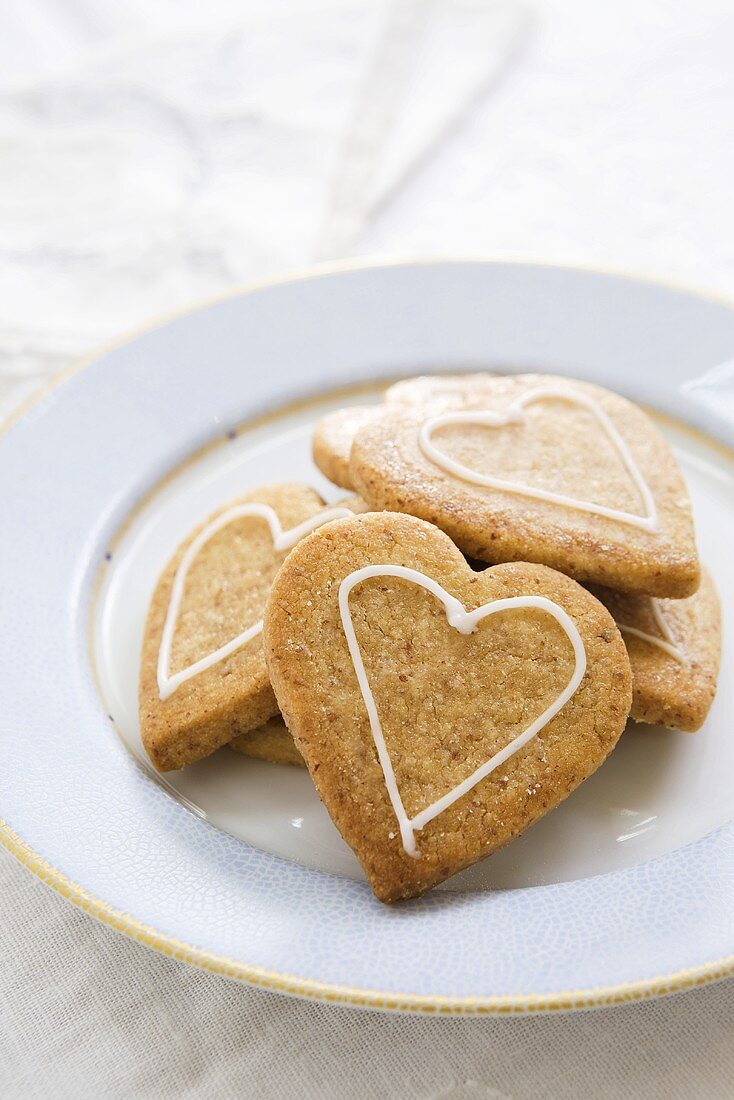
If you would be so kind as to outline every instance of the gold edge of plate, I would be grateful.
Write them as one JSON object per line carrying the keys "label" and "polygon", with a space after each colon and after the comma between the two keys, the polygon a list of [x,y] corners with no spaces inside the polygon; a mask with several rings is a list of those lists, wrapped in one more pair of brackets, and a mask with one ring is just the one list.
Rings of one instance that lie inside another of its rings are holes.
{"label": "gold edge of plate", "polygon": [[[734,955],[682,970],[629,983],[551,994],[532,994],[461,998],[381,992],[319,982],[256,967],[186,944],[135,919],[95,897],[51,865],[0,818],[0,843],[18,862],[71,904],[130,938],[166,956],[214,973],[274,992],[325,1002],[395,1012],[411,1012],[432,1015],[516,1015],[570,1011],[613,1006],[682,992],[734,975]],[[209,306],[264,289],[328,275],[381,267],[422,266],[440,263],[508,263],[574,270],[630,279],[715,302],[734,309],[734,300],[699,288],[630,271],[578,263],[552,261],[542,257],[498,253],[487,255],[390,256],[315,265],[287,275],[251,282],[169,312],[115,339],[54,377],[11,412],[0,427],[0,434],[4,434],[52,391],[111,352],[156,329]],[[700,436],[730,456],[732,451],[690,426],[674,420],[693,436]],[[281,408],[261,419],[283,413]],[[197,450],[197,455],[218,441]],[[293,406],[311,403],[307,398]]]}
{"label": "gold edge of plate", "polygon": [[574,990],[551,994],[540,993],[457,998],[375,991],[322,982],[248,965],[185,943],[156,929],[101,901],[49,864],[12,830],[4,821],[0,820],[0,842],[6,850],[46,885],[79,909],[137,942],[178,961],[267,990],[332,1003],[391,1011],[439,1015],[519,1015],[533,1013],[563,1012],[594,1007],[607,1007],[692,989],[734,974],[734,955],[673,973],[616,985]]}

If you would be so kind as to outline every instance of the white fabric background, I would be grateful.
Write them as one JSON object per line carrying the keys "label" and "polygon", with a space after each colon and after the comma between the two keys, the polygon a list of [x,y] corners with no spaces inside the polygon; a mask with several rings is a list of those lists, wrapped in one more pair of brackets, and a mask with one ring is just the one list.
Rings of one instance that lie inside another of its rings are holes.
{"label": "white fabric background", "polygon": [[[731,197],[734,180],[734,10],[728,0],[620,0],[607,6],[576,0],[209,0],[4,0],[0,9],[0,413],[12,408],[44,380],[95,346],[156,315],[235,284],[322,258],[383,253],[494,253],[613,266],[734,293]],[[565,1017],[485,1020],[403,1019],[299,1002],[249,989],[154,955],[69,907],[2,853],[0,863],[0,1097],[414,1097],[418,1098],[729,1097],[734,1089],[734,981],[666,1000]]]}

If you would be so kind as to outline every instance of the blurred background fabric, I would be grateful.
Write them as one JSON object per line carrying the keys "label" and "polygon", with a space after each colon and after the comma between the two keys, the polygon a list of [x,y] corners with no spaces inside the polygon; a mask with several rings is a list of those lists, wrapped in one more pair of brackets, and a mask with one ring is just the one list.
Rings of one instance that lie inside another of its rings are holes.
{"label": "blurred background fabric", "polygon": [[525,25],[524,13],[506,0],[342,0],[182,3],[117,0],[5,0],[0,53],[0,370],[6,403],[36,382],[104,342],[156,316],[243,283],[344,254],[360,243],[377,201],[387,202],[407,174],[507,63]]}
{"label": "blurred background fabric", "polygon": [[618,0],[612,5],[559,0],[207,0],[3,0],[0,52],[0,412],[32,390],[40,379],[152,318],[240,284],[320,260],[385,253],[492,253],[603,265],[684,280],[726,292],[734,287],[734,246],[727,225],[734,168],[734,9],[728,1]]}
{"label": "blurred background fabric", "polygon": [[[734,239],[730,231],[734,165],[734,10],[730,0],[617,0],[612,4],[563,0],[206,0],[0,0],[0,416],[14,409],[40,385],[101,345],[163,315],[253,280],[277,276],[317,261],[385,255],[494,255],[604,266],[734,294]],[[0,1097],[401,1096],[426,1098],[731,1097],[734,1078],[734,982],[658,1002],[565,1017],[481,1020],[401,1019],[286,1000],[159,958],[72,909],[1,853],[0,858]]]}

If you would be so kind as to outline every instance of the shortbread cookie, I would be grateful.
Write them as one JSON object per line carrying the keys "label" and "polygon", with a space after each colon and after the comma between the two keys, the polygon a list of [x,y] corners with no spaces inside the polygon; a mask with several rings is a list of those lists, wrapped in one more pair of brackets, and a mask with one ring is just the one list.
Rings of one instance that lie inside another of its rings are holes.
{"label": "shortbread cookie", "polygon": [[[382,412],[382,405],[366,405],[339,409],[323,417],[316,425],[313,438],[313,458],[320,471],[334,483],[346,489],[353,488],[349,467],[351,445],[357,431],[377,418]],[[467,392],[475,393],[480,391],[485,381],[493,376],[482,371],[476,374],[421,376],[398,381],[385,391],[383,402],[393,405],[421,406],[434,414],[444,409],[463,406]]]}
{"label": "shortbread cookie", "polygon": [[592,590],[610,611],[617,622],[628,649],[633,676],[633,698],[631,716],[636,720],[689,732],[697,731],[704,723],[714,698],[720,661],[721,631],[719,599],[713,582],[707,571],[703,569],[700,588],[693,596],[682,600],[666,600],[627,595],[598,587]]}
{"label": "shortbread cookie", "polygon": [[317,423],[312,440],[312,456],[317,467],[331,482],[345,489],[351,489],[352,485],[349,470],[349,460],[352,440],[359,429],[369,423],[381,414],[381,406],[364,405],[339,409],[326,415]]}
{"label": "shortbread cookie", "polygon": [[[293,765],[305,768],[305,763],[301,754],[296,747],[292,737],[281,715],[277,714],[263,725],[248,733],[237,736],[229,743],[229,747],[244,755],[281,765]],[[345,508],[356,514],[369,510],[361,499],[355,495],[351,495],[338,501],[335,507]]]}
{"label": "shortbread cookie", "polygon": [[494,372],[479,371],[453,374],[422,375],[406,378],[392,384],[385,392],[383,399],[384,403],[395,405],[421,406],[435,412],[445,408],[457,407],[465,401],[467,396],[481,393],[489,381],[497,376]]}
{"label": "shortbread cookie", "polygon": [[286,555],[297,539],[328,519],[351,514],[346,506],[328,509],[319,495],[303,484],[282,484],[253,492],[214,515],[181,546],[159,580],[152,599],[144,635],[139,686],[140,725],[143,743],[155,767],[162,771],[180,768],[210,754],[235,736],[256,728],[279,712],[266,671],[262,647],[262,615],[273,578]]}
{"label": "shortbread cookie", "polygon": [[351,447],[350,474],[358,492],[373,509],[407,512],[441,526],[466,554],[490,562],[525,560],[548,565],[578,579],[622,590],[677,598],[691,595],[698,587],[699,571],[690,505],[684,482],[669,446],[644,412],[627,400],[591,384],[553,376],[527,375],[486,379],[481,395],[468,396],[463,409],[430,416],[420,407],[385,405],[381,415],[358,431]]}
{"label": "shortbread cookie", "polygon": [[258,728],[248,733],[237,736],[230,743],[229,747],[244,755],[278,764],[305,767],[305,763],[293,740],[281,716],[277,715]]}
{"label": "shortbread cookie", "polygon": [[590,593],[565,576],[538,565],[511,563],[474,573],[449,538],[427,522],[392,513],[372,513],[326,525],[295,547],[275,580],[265,614],[265,648],[270,675],[281,710],[325,806],[347,843],[353,848],[376,895],[385,902],[415,896],[501,847],[554,807],[603,762],[624,728],[631,702],[631,672],[624,643],[610,614]]}

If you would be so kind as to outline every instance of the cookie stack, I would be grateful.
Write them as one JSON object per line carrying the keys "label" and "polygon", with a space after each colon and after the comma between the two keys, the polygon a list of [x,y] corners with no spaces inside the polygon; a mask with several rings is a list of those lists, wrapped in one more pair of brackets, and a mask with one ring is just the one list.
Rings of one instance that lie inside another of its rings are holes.
{"label": "cookie stack", "polygon": [[376,895],[386,902],[415,896],[501,847],[554,807],[604,762],[629,718],[693,732],[704,722],[715,692],[720,646],[719,604],[712,581],[699,564],[687,490],[670,447],[642,409],[605,389],[560,376],[478,374],[410,379],[389,388],[381,405],[338,410],[315,426],[313,456],[325,476],[354,495],[331,507],[301,484],[271,486],[237,500],[193,533],[166,568],[154,592],[145,632],[140,677],[140,729],[151,760],[161,770],[184,767],[225,745],[274,762],[305,764],[334,823],[356,854]]}

